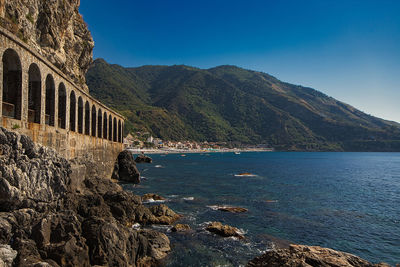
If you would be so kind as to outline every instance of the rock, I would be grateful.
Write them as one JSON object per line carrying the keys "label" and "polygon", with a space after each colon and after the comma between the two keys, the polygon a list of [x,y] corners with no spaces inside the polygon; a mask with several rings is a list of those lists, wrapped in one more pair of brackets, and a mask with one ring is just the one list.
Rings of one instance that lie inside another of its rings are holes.
{"label": "rock", "polygon": [[183,232],[191,230],[190,226],[186,224],[177,224],[171,228],[171,231],[174,232]]}
{"label": "rock", "polygon": [[151,199],[154,200],[165,200],[165,198],[159,195],[152,193],[148,193],[146,194],[141,197],[142,201],[147,201]]}
{"label": "rock", "polygon": [[226,212],[239,213],[247,212],[248,210],[244,208],[238,207],[221,206],[217,208],[218,210]]}
{"label": "rock", "polygon": [[13,33],[37,52],[46,58],[86,91],[89,91],[85,83],[85,75],[92,61],[92,54],[94,43],[91,35],[82,17],[79,13],[80,0],[71,0],[67,1],[57,0],[50,1],[46,0],[2,0],[0,3],[0,25]]}
{"label": "rock", "polygon": [[[169,224],[181,217],[165,206],[148,208],[142,205],[141,197],[122,190],[121,186],[108,179],[97,176],[97,172],[90,170],[93,165],[90,158],[71,161],[70,162],[60,157],[52,150],[33,144],[28,137],[0,128],[0,201],[0,245],[0,262],[0,266],[30,267],[86,266],[153,266],[170,251],[169,240],[164,234],[153,231],[138,230],[131,227],[139,223],[143,225],[155,223]],[[87,166],[80,172],[82,176],[78,185],[71,186],[71,165]]]}
{"label": "rock", "polygon": [[211,222],[206,228],[207,231],[211,232],[224,237],[236,237],[240,239],[243,239],[244,237],[237,228],[227,225],[223,225],[222,223],[218,222]]}
{"label": "rock", "polygon": [[17,251],[13,250],[10,245],[0,245],[0,266],[3,267],[11,267],[13,263],[13,262],[17,255]]}
{"label": "rock", "polygon": [[247,265],[249,267],[259,267],[263,266],[278,267],[295,267],[299,266],[310,267],[338,267],[336,266],[345,267],[389,267],[389,265],[382,263],[378,264],[374,264],[348,253],[336,251],[332,249],[316,246],[294,245],[290,245],[289,249],[281,249],[268,251],[264,254],[250,261]]}
{"label": "rock", "polygon": [[39,145],[35,145],[29,137],[8,131],[4,128],[0,128],[0,133],[1,137],[0,148],[3,153],[0,159],[0,211],[34,207],[35,206],[48,206],[49,203],[53,203],[59,199],[67,192],[70,181],[71,166],[69,162],[63,158],[57,155],[55,151]]}
{"label": "rock", "polygon": [[132,153],[126,150],[121,152],[118,156],[114,169],[112,177],[114,179],[130,182],[135,183],[140,183],[140,174],[136,167],[136,163],[133,159],[133,157]]}
{"label": "rock", "polygon": [[176,213],[163,204],[158,205],[150,207],[149,209],[151,212],[155,217],[154,221],[151,221],[151,223],[160,224],[170,225],[172,224],[182,216],[177,214]]}
{"label": "rock", "polygon": [[148,157],[150,156],[146,156],[142,154],[140,155],[138,155],[135,160],[136,163],[152,163],[152,158]]}

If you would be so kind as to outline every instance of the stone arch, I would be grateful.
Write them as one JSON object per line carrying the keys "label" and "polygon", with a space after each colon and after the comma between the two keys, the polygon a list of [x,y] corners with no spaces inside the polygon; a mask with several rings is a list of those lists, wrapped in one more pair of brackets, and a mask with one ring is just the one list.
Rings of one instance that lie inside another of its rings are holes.
{"label": "stone arch", "polygon": [[46,78],[45,102],[45,124],[52,126],[54,126],[55,118],[54,119],[55,113],[55,85],[53,77],[51,74],[48,74]]}
{"label": "stone arch", "polygon": [[88,101],[86,101],[85,106],[85,128],[84,126],[85,130],[84,132],[86,135],[90,135],[90,106]]}
{"label": "stone arch", "polygon": [[122,143],[120,142],[122,142],[122,129],[121,120],[118,120],[118,142]]}
{"label": "stone arch", "polygon": [[40,123],[41,111],[41,86],[42,82],[41,79],[41,75],[39,67],[34,63],[32,63],[29,68],[28,75],[28,122],[39,123]]}
{"label": "stone arch", "polygon": [[64,129],[66,129],[66,113],[67,99],[67,95],[65,86],[62,82],[59,84],[58,93],[58,127]]}
{"label": "stone arch", "polygon": [[7,49],[4,53],[2,58],[3,68],[3,102],[2,104],[3,116],[5,116],[21,120],[22,108],[22,70],[20,58],[16,51],[12,49]]}
{"label": "stone arch", "polygon": [[111,113],[108,118],[109,124],[108,128],[109,126],[108,136],[108,140],[112,141],[112,134],[113,130],[112,119]]}
{"label": "stone arch", "polygon": [[70,130],[72,131],[76,131],[76,96],[74,91],[72,90],[70,94]]}
{"label": "stone arch", "polygon": [[117,133],[117,121],[115,117],[114,116],[113,123],[113,141],[116,142],[117,142],[118,138]]}
{"label": "stone arch", "polygon": [[92,136],[96,137],[96,109],[95,105],[92,105]]}
{"label": "stone arch", "polygon": [[98,129],[97,127],[98,131],[98,137],[101,138],[102,138],[102,111],[99,107],[98,112]]}
{"label": "stone arch", "polygon": [[78,133],[83,133],[83,100],[81,96],[79,96],[78,101]]}
{"label": "stone arch", "polygon": [[107,139],[108,133],[107,129],[108,129],[107,113],[105,112],[104,111],[103,122],[103,138],[106,139]]}

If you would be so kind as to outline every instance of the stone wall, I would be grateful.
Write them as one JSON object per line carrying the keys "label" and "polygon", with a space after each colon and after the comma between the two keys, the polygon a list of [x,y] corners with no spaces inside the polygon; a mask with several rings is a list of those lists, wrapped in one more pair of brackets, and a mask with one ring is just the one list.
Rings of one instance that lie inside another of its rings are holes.
{"label": "stone wall", "polygon": [[[110,177],[114,162],[118,154],[123,148],[122,139],[124,118],[120,115],[92,97],[83,89],[79,87],[53,65],[22,42],[11,33],[6,30],[0,28],[0,55],[3,59],[0,63],[0,125],[6,128],[16,130],[31,137],[36,142],[52,148],[68,159],[78,158],[89,155],[99,163],[100,172]],[[5,78],[10,79],[11,75],[5,69],[5,57],[5,51],[12,52],[16,59],[15,65],[20,69],[20,85],[14,90],[20,90],[21,98],[15,101],[21,101],[20,110],[15,114],[20,114],[20,117],[7,116],[6,110],[3,111],[3,106],[8,107],[3,101],[4,94],[3,90]],[[33,101],[29,97],[29,70],[33,66],[40,71],[40,103],[36,103],[40,108],[40,121],[32,122],[31,110],[28,110],[28,101]],[[65,90],[66,96],[65,106],[61,103],[61,108],[66,112],[64,119],[59,111],[59,95],[60,89]],[[51,101],[46,101],[46,91],[49,87],[45,84],[48,79],[52,81],[54,91],[51,96]],[[53,105],[51,113],[52,123],[46,111],[46,105]],[[107,117],[107,132],[104,134],[104,117]],[[75,98],[75,105],[70,104],[74,94]],[[79,102],[83,105],[80,113],[78,106]],[[102,115],[102,121],[98,120],[98,114]],[[88,113],[84,108],[89,107]],[[59,122],[63,120],[63,125]],[[112,122],[110,126],[110,117]]]}

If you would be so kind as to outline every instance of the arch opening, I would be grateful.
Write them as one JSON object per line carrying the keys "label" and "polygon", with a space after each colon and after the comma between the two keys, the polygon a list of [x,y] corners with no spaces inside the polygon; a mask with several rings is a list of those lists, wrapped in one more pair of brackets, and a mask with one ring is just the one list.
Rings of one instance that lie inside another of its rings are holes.
{"label": "arch opening", "polygon": [[118,142],[120,142],[121,144],[122,140],[122,131],[121,120],[118,120]]}
{"label": "arch opening", "polygon": [[59,84],[58,93],[58,127],[64,129],[66,129],[66,110],[67,98],[65,85],[62,83]]}
{"label": "arch opening", "polygon": [[116,142],[117,142],[118,138],[117,133],[117,121],[115,117],[113,120],[113,141]]}
{"label": "arch opening", "polygon": [[98,126],[97,131],[98,129],[98,137],[101,138],[102,138],[102,112],[100,108],[99,107],[98,114]]}
{"label": "arch opening", "polygon": [[87,135],[90,135],[90,106],[88,101],[86,101],[85,106],[85,129],[84,133]]}
{"label": "arch opening", "polygon": [[108,125],[109,129],[108,136],[108,140],[112,141],[112,136],[113,128],[112,121],[112,117],[110,114],[108,119],[109,123],[109,127]]}
{"label": "arch opening", "polygon": [[70,130],[72,131],[76,131],[76,97],[74,91],[71,91],[70,96]]}
{"label": "arch opening", "polygon": [[54,126],[54,122],[55,102],[55,88],[54,81],[53,77],[49,74],[46,78],[46,84],[45,105],[45,124],[52,126]]}
{"label": "arch opening", "polygon": [[92,107],[92,136],[94,136],[95,138],[96,134],[96,108],[94,104]]}
{"label": "arch opening", "polygon": [[22,106],[22,69],[20,59],[18,55],[15,51],[11,49],[7,49],[4,53],[2,58],[3,68],[3,102],[2,104],[3,116],[9,117],[21,120]]}
{"label": "arch opening", "polygon": [[108,135],[107,127],[108,127],[107,117],[107,113],[105,111],[104,114],[103,119],[104,117],[103,126],[103,138],[106,139],[107,139]]}
{"label": "arch opening", "polygon": [[33,63],[30,66],[28,73],[29,78],[28,79],[28,122],[39,123],[40,123],[41,109],[41,76],[40,71],[37,65]]}
{"label": "arch opening", "polygon": [[78,133],[83,133],[83,102],[82,97],[79,97],[78,100]]}

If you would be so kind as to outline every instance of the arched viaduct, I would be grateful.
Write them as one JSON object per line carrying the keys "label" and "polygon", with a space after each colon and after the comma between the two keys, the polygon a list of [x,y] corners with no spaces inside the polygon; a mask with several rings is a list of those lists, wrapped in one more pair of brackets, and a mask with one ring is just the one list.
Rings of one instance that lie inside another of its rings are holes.
{"label": "arched viaduct", "polygon": [[92,97],[86,92],[75,84],[63,73],[46,59],[32,49],[13,34],[4,29],[0,28],[0,56],[2,60],[0,64],[0,125],[6,128],[16,130],[31,137],[36,142],[55,149],[68,159],[78,158],[91,154],[103,169],[103,174],[110,174],[115,160],[118,154],[123,148],[122,142],[123,136],[124,118],[119,114]]}

